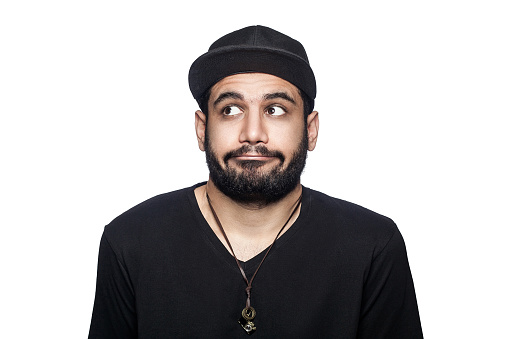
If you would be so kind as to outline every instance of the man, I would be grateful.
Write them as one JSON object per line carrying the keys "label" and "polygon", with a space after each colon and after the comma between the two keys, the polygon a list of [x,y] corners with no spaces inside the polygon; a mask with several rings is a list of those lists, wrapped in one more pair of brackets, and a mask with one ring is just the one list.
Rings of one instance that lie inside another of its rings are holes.
{"label": "man", "polygon": [[249,334],[259,338],[420,338],[422,334],[413,284],[402,238],[395,224],[389,219],[356,205],[330,197],[302,186],[300,180],[307,153],[316,147],[319,125],[318,113],[313,110],[316,88],[315,79],[303,46],[296,40],[264,26],[252,26],[231,33],[219,39],[191,67],[189,75],[190,88],[201,109],[194,114],[199,148],[205,152],[210,174],[208,182],[152,198],[122,214],[105,228],[100,247],[96,296],[89,338],[242,338]]}

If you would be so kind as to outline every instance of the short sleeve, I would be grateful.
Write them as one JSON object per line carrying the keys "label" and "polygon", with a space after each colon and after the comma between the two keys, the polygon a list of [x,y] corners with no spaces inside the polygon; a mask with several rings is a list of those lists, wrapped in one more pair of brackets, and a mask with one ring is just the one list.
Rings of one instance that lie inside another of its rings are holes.
{"label": "short sleeve", "polygon": [[135,301],[133,287],[125,267],[118,258],[108,240],[105,234],[102,235],[99,252],[96,292],[92,317],[89,335],[89,339],[115,338],[124,339],[137,338],[137,327]]}
{"label": "short sleeve", "polygon": [[362,301],[362,310],[358,333],[358,339],[374,339],[379,338],[404,339],[423,338],[415,292],[404,241],[397,227],[392,236],[379,253],[374,253],[371,265],[364,286]]}

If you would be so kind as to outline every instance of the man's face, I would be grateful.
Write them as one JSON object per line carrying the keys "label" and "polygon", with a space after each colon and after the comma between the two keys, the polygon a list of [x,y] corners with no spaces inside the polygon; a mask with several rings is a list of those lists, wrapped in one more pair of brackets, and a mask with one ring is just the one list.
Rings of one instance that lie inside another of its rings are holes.
{"label": "man's face", "polygon": [[212,182],[226,195],[235,200],[243,202],[270,203],[283,198],[297,186],[304,167],[309,146],[308,137],[308,124],[304,118],[303,102],[298,90],[295,86],[284,80],[275,76],[259,73],[247,73],[230,76],[221,80],[212,87],[208,107],[206,130],[202,148],[205,152]]}

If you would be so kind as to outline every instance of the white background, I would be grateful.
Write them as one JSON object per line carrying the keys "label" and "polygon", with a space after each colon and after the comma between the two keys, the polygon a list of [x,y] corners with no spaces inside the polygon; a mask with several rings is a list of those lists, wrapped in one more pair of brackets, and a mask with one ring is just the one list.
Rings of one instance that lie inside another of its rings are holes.
{"label": "white background", "polygon": [[303,42],[319,83],[316,108],[320,113],[321,128],[317,149],[310,154],[302,184],[367,207],[395,219],[406,241],[426,338],[507,338],[508,299],[507,254],[508,200],[509,26],[509,12],[505,1],[344,1],[334,2],[243,1],[101,1],[3,1],[0,6],[0,124],[1,160],[0,193],[1,327],[4,338],[86,338],[94,297],[98,245],[104,225],[130,207],[154,195],[184,187],[207,179],[207,168],[194,136],[194,112],[197,107],[187,87],[188,66],[217,38],[233,30],[255,24],[267,25]]}

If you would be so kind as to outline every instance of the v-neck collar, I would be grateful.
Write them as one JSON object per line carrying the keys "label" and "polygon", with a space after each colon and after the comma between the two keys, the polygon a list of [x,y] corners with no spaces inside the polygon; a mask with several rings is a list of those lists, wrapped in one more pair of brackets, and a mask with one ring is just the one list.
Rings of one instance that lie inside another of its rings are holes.
{"label": "v-neck collar", "polygon": [[[207,183],[203,182],[188,188],[187,194],[190,205],[200,230],[215,253],[220,257],[233,269],[239,271],[235,259],[214,232],[202,214],[200,209],[194,192],[196,188]],[[302,199],[300,212],[297,218],[290,228],[279,237],[265,260],[269,261],[271,256],[276,255],[280,247],[284,246],[305,223],[307,217],[310,204],[309,193],[308,189],[302,186]],[[247,274],[252,274],[254,270],[259,264],[268,248],[268,247],[247,261],[239,261]]]}

